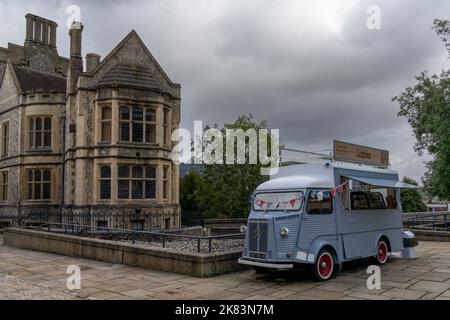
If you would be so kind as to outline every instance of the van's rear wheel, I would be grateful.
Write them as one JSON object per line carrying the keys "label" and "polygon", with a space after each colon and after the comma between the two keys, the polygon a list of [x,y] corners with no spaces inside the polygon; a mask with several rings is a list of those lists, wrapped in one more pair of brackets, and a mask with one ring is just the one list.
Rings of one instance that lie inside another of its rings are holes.
{"label": "van's rear wheel", "polygon": [[311,273],[314,278],[318,281],[327,281],[332,277],[335,270],[335,266],[333,253],[327,249],[322,249],[319,253],[315,263],[311,269]]}
{"label": "van's rear wheel", "polygon": [[388,252],[389,254],[387,243],[383,240],[378,241],[377,250],[376,260],[377,264],[382,265],[386,263],[388,259]]}

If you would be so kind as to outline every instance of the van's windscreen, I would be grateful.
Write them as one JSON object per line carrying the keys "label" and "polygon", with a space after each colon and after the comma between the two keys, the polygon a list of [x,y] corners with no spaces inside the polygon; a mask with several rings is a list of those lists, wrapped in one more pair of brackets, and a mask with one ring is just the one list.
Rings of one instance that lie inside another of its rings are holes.
{"label": "van's windscreen", "polygon": [[253,209],[256,211],[296,211],[300,210],[303,202],[303,192],[292,192],[290,193],[262,193],[256,194],[253,205]]}

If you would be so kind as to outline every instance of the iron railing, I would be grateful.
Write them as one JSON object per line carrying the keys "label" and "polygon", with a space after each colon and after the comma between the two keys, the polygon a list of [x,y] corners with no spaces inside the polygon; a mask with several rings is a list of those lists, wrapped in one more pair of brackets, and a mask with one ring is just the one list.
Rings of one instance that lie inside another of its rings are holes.
{"label": "iron railing", "polygon": [[63,214],[51,211],[46,211],[20,214],[4,212],[0,213],[0,230],[9,227],[15,227],[38,226],[44,223],[60,223],[86,225],[109,228],[128,229],[159,230],[173,228],[175,225],[167,225],[168,222],[178,221],[180,215],[176,213],[144,213],[139,210],[131,210],[119,212],[112,212],[108,210],[97,212],[64,212]]}
{"label": "iron railing", "polygon": [[405,227],[418,230],[448,231],[450,231],[450,212],[446,212],[442,213],[429,213],[407,214],[403,215],[403,223]]}
{"label": "iron railing", "polygon": [[203,252],[228,251],[233,251],[237,249],[242,249],[245,235],[241,233],[215,236],[204,236],[186,235],[177,233],[148,231],[111,228],[73,224],[45,222],[40,227],[40,229],[47,232],[60,233],[85,237],[117,241],[138,245],[154,247],[170,248],[170,249],[195,251],[199,253]]}

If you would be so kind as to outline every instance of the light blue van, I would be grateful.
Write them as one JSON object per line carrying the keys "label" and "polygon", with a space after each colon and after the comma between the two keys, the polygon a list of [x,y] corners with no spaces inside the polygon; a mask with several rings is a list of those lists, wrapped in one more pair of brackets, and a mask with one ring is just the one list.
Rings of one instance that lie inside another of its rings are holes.
{"label": "light blue van", "polygon": [[299,266],[307,266],[315,278],[320,281],[329,280],[341,267],[343,262],[369,257],[373,257],[378,264],[386,264],[389,252],[403,251],[402,225],[399,189],[415,187],[399,181],[399,173],[390,169],[381,169],[367,166],[335,163],[325,163],[298,165],[280,168],[277,174],[257,188],[251,198],[252,206],[247,226],[241,231],[246,232],[243,254],[238,263],[252,266],[258,271],[278,269],[292,269]]}

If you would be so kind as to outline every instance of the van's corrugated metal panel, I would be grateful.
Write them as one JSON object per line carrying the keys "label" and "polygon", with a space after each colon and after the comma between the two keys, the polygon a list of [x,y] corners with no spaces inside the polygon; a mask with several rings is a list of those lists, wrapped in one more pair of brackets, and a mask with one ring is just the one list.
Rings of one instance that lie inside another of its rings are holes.
{"label": "van's corrugated metal panel", "polygon": [[[276,246],[278,253],[292,253],[295,246],[299,230],[299,215],[282,217],[275,219],[275,232]],[[280,235],[280,230],[284,227],[289,228],[289,234],[287,238]]]}
{"label": "van's corrugated metal panel", "polygon": [[371,232],[365,232],[358,234],[360,235],[359,240],[359,244],[361,249],[361,253],[363,257],[374,255],[376,254],[376,238],[379,233],[378,231],[375,231]]}
{"label": "van's corrugated metal panel", "polygon": [[344,244],[345,256],[346,259],[349,259],[361,257],[362,253],[361,249],[360,236],[357,234],[345,234],[347,235],[343,235]]}
{"label": "van's corrugated metal panel", "polygon": [[336,231],[335,216],[331,214],[318,214],[316,215],[311,215],[307,216],[307,220],[302,220],[301,222],[302,226],[301,227],[299,241],[299,246],[302,251],[308,251],[313,240],[320,236],[331,235],[335,235]]}

